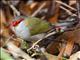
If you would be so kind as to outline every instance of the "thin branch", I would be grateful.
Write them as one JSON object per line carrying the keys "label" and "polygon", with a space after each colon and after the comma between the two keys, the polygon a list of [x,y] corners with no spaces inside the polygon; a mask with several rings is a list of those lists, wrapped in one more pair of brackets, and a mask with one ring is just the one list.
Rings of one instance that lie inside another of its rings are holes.
{"label": "thin branch", "polygon": [[48,34],[41,39],[40,39],[32,45],[33,46],[26,50],[29,51],[36,45],[41,41],[45,39],[43,38],[46,38],[56,33],[57,32],[52,32]]}
{"label": "thin branch", "polygon": [[36,16],[39,11],[46,5],[46,2],[44,2],[33,14],[30,16],[32,17]]}
{"label": "thin branch", "polygon": [[75,11],[78,11],[76,9],[60,1],[56,1],[56,2],[65,6]]}
{"label": "thin branch", "polygon": [[14,55],[14,54],[18,54],[17,55],[22,57],[27,60],[35,60],[33,59],[26,53],[16,46],[11,42],[8,42],[7,45],[10,52],[10,53]]}
{"label": "thin branch", "polygon": [[6,41],[3,46],[4,46],[9,42],[11,38],[13,38],[14,35],[13,35],[9,37]]}
{"label": "thin branch", "polygon": [[76,16],[78,15],[74,14],[70,11],[62,6],[59,7],[64,10],[70,15],[72,15]]}
{"label": "thin branch", "polygon": [[9,5],[13,11],[18,15],[16,16],[20,16],[20,12],[11,4]]}

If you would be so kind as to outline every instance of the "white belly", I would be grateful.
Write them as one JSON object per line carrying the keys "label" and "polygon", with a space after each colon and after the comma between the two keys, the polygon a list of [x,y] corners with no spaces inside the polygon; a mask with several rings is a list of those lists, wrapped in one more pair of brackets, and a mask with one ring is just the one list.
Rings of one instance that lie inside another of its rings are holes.
{"label": "white belly", "polygon": [[18,26],[12,28],[16,35],[21,38],[25,40],[29,39],[30,35],[30,31],[29,30],[27,26],[26,28],[24,21],[23,21],[19,24],[18,25]]}

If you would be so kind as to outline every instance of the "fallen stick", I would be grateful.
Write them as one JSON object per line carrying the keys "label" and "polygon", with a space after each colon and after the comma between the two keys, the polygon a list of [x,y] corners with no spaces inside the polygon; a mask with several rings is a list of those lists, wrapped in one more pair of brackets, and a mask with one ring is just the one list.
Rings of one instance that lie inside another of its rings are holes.
{"label": "fallen stick", "polygon": [[58,56],[58,60],[62,60],[62,57],[65,50],[65,43],[62,47]]}
{"label": "fallen stick", "polygon": [[12,8],[13,12],[14,12],[18,15],[16,16],[20,16],[20,12],[12,5],[11,4],[9,6]]}
{"label": "fallen stick", "polygon": [[60,1],[56,1],[56,2],[65,6],[75,11],[78,11],[76,9]]}
{"label": "fallen stick", "polygon": [[9,42],[7,43],[8,49],[12,55],[16,57],[20,56],[25,59],[28,60],[35,60],[33,59],[26,53],[16,46],[11,42]]}
{"label": "fallen stick", "polygon": [[46,5],[46,2],[44,2],[33,14],[30,16],[32,17],[36,16],[39,11]]}
{"label": "fallen stick", "polygon": [[56,33],[57,32],[53,32],[51,33],[50,33],[45,36],[41,39],[40,39],[32,45],[33,46],[26,50],[29,51],[36,45],[45,38],[46,38]]}
{"label": "fallen stick", "polygon": [[70,15],[72,15],[76,16],[78,15],[74,14],[70,11],[62,6],[59,7],[64,10]]}
{"label": "fallen stick", "polygon": [[14,35],[13,35],[9,37],[6,41],[3,46],[4,46],[9,42],[11,38],[13,38]]}
{"label": "fallen stick", "polygon": [[68,38],[67,42],[63,56],[64,54],[64,57],[69,57],[71,54],[73,50],[75,39],[77,33],[75,32],[77,31],[70,31],[72,32],[68,32],[67,35],[70,35],[66,38]]}

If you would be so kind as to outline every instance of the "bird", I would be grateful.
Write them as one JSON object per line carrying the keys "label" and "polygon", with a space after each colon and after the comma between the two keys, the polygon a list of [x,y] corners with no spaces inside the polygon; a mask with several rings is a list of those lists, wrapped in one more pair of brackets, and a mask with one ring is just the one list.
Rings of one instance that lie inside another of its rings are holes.
{"label": "bird", "polygon": [[49,30],[51,26],[49,22],[46,21],[36,17],[31,17],[21,16],[17,16],[17,18],[16,16],[10,24],[10,27],[12,30],[16,35],[16,36],[21,38],[25,40],[28,40],[31,36],[36,35],[42,33],[43,33]]}

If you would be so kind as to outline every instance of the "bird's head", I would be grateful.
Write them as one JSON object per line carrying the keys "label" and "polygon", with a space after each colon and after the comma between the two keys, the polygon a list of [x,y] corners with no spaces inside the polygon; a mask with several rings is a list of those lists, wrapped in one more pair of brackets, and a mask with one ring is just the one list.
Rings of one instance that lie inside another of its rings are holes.
{"label": "bird's head", "polygon": [[15,27],[16,26],[25,19],[23,18],[19,18],[21,19],[16,20],[11,23],[11,25]]}

